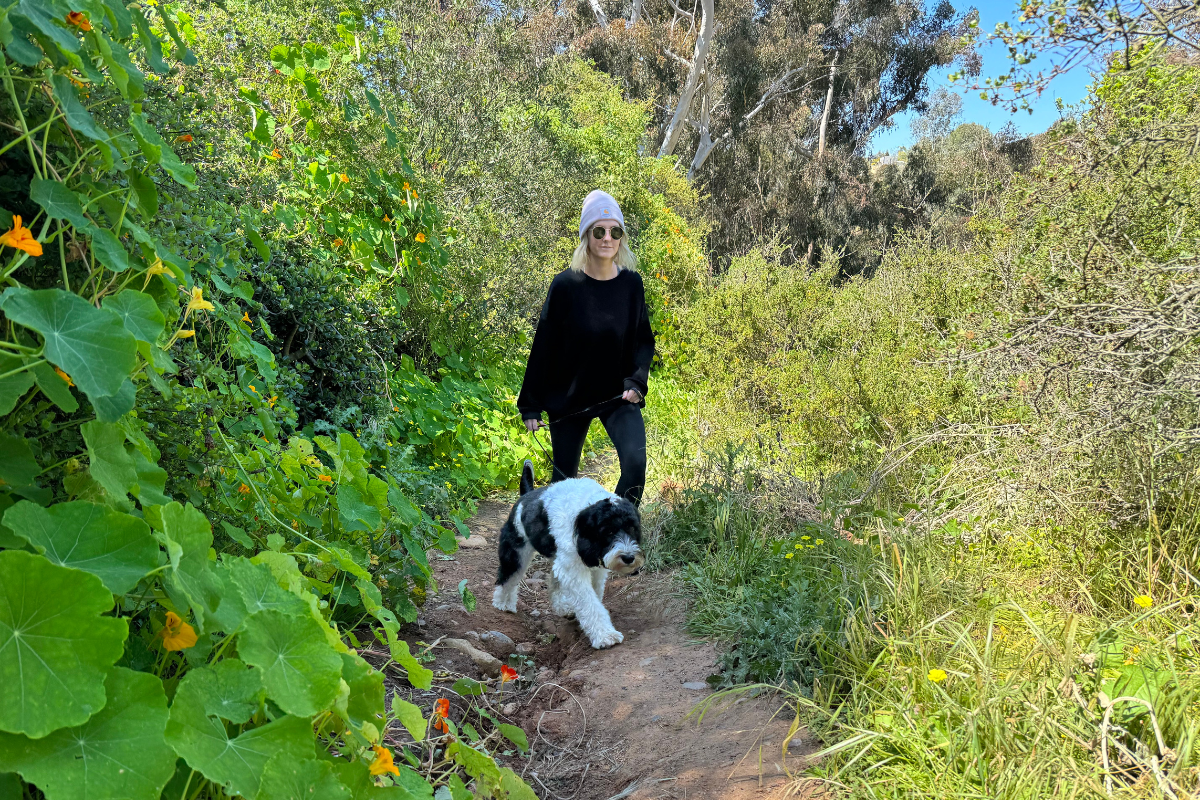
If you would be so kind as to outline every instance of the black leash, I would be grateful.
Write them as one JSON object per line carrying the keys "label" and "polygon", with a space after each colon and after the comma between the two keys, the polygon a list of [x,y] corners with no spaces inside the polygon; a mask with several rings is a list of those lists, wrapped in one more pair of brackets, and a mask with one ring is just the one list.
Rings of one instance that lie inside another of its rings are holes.
{"label": "black leash", "polygon": [[[581,410],[564,415],[548,423],[547,426],[555,424],[569,418],[587,413],[613,402],[624,398],[622,394],[598,403]],[[557,472],[563,479],[568,479],[571,477],[563,473],[554,463],[553,457],[546,449],[537,435],[538,431],[541,427],[539,419],[539,428],[531,432],[534,440],[545,455],[553,470]]]}

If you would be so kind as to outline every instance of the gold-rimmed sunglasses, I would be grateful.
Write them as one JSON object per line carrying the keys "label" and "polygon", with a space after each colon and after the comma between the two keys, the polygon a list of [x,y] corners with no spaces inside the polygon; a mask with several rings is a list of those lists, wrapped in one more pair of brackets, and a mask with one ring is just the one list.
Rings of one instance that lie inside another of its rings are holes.
{"label": "gold-rimmed sunglasses", "polygon": [[[599,241],[604,239],[606,234],[610,229],[596,226],[591,229],[593,238]],[[624,232],[622,228],[614,225],[611,229],[611,237],[614,241],[618,241],[623,238]]]}

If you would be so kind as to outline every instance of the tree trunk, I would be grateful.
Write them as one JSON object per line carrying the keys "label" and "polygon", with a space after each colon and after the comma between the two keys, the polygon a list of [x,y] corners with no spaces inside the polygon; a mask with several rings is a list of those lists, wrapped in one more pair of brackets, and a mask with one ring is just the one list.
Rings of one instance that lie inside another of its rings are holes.
{"label": "tree trunk", "polygon": [[836,66],[839,54],[835,54],[830,68],[829,85],[826,96],[825,107],[823,110],[819,133],[818,158],[822,158],[825,148],[827,127],[832,105],[834,89],[834,81],[836,70]]}
{"label": "tree trunk", "polygon": [[607,17],[599,0],[589,0],[591,6],[596,18],[598,24],[602,27],[607,27],[608,22]]}
{"label": "tree trunk", "polygon": [[699,128],[699,142],[687,175],[689,181],[693,179],[696,172],[715,146],[711,136],[710,126],[711,122],[711,110],[710,87],[706,72],[703,79],[701,100],[702,106]]}
{"label": "tree trunk", "polygon": [[629,21],[629,27],[633,27],[639,21],[643,0],[633,0],[632,8]]}
{"label": "tree trunk", "polygon": [[706,60],[714,27],[714,19],[715,13],[714,0],[702,0],[702,19],[690,71],[680,94],[676,109],[664,135],[664,139],[658,155],[662,157],[669,156],[675,148],[687,117],[701,76],[705,69]]}

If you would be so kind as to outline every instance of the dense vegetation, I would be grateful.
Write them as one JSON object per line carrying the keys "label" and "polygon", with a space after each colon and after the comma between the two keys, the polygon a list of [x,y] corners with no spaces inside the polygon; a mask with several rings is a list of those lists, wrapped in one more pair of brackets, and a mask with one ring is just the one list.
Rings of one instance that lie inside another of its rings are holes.
{"label": "dense vegetation", "polygon": [[[854,796],[1184,796],[1197,791],[1200,669],[1194,611],[1200,560],[1196,479],[1200,92],[1194,9],[1162,3],[1132,42],[1088,4],[1025,5],[1029,32],[1008,31],[1016,51],[1041,44],[1121,48],[1083,106],[1035,140],[963,123],[952,95],[928,93],[928,70],[953,63],[974,74],[970,14],[903,3],[707,3],[357,3],[319,8],[288,1],[124,5],[120,0],[20,0],[0,9],[0,231],[0,687],[0,788],[21,797],[533,797],[531,790],[490,756],[502,738],[523,749],[525,735],[476,709],[470,724],[382,696],[384,667],[429,688],[428,654],[404,638],[432,586],[430,551],[452,552],[476,498],[513,485],[521,459],[539,453],[517,425],[513,401],[541,294],[572,248],[581,196],[601,186],[623,203],[660,342],[649,406],[652,481],[645,517],[653,565],[673,569],[693,603],[688,625],[722,647],[721,686],[775,686],[828,747],[803,775]],[[868,158],[869,134],[907,108],[926,112],[902,160]],[[708,13],[717,16],[704,71],[693,66]],[[667,138],[686,90],[698,122]],[[993,85],[1028,92],[1037,81],[1016,72]],[[371,665],[355,652],[374,641],[392,658]]]}

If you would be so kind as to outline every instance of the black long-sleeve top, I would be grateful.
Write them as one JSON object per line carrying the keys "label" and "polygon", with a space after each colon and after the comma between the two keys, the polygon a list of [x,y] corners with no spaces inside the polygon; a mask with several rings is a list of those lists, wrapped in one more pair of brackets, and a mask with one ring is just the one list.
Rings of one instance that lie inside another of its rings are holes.
{"label": "black long-sleeve top", "polygon": [[[620,270],[615,278],[605,281],[594,279],[582,271],[566,269],[553,279],[541,312],[517,405],[523,419],[539,418],[546,411],[551,421],[613,398],[632,388],[645,398],[650,367],[655,351],[655,339],[650,325],[642,277],[630,269]],[[638,405],[644,407],[644,398]]]}

